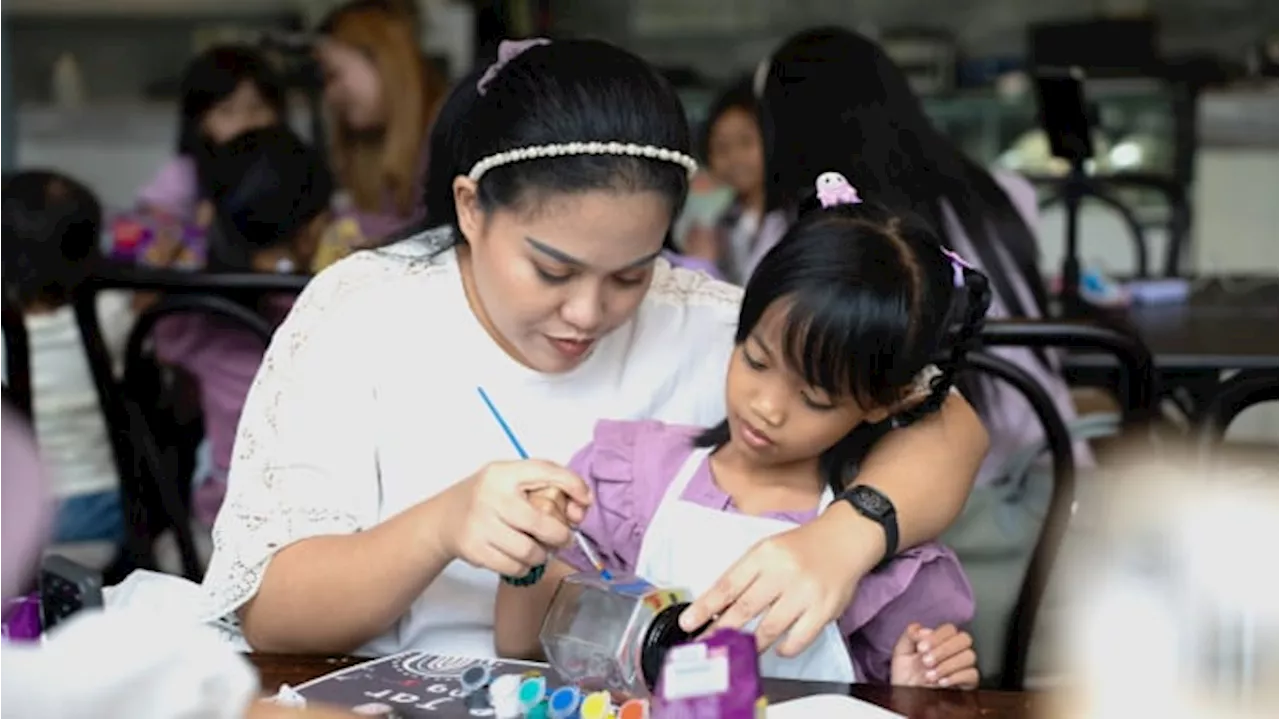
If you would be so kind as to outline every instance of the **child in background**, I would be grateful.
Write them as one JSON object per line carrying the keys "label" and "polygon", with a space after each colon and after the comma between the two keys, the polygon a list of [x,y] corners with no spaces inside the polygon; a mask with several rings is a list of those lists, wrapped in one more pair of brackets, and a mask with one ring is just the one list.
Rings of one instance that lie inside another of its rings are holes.
{"label": "child in background", "polygon": [[[3,192],[3,289],[23,311],[29,342],[34,419],[38,441],[50,473],[52,492],[60,504],[52,527],[54,542],[117,541],[123,537],[123,520],[117,474],[106,426],[71,302],[73,293],[100,258],[102,210],[94,194],[81,183],[53,171],[21,171],[5,181]],[[120,363],[133,319],[128,295],[104,292],[98,301],[99,318],[107,350],[116,363]]]}
{"label": "child in background", "polygon": [[[611,572],[636,574],[660,586],[684,587],[698,595],[759,540],[808,521],[847,492],[877,492],[868,486],[851,486],[861,460],[880,436],[937,410],[951,390],[957,368],[980,326],[989,298],[985,278],[942,247],[933,232],[880,209],[860,204],[852,187],[836,172],[818,178],[818,202],[764,259],[747,285],[726,382],[727,420],[708,430],[652,422],[601,421],[592,441],[569,465],[592,486],[594,500],[580,527]],[[770,650],[760,657],[763,675],[796,679],[945,687],[976,687],[978,674],[969,635],[956,628],[973,615],[972,591],[955,555],[943,546],[931,542],[906,551],[862,580],[847,611],[803,654],[787,659]],[[589,560],[573,545],[549,564],[544,580],[530,587],[500,586],[495,613],[497,651],[501,656],[530,657],[540,655],[537,634],[558,581],[574,571],[592,571]],[[801,607],[775,605],[763,621],[790,620]],[[949,354],[940,367],[930,364],[946,349]]]}
{"label": "child in background", "polygon": [[[278,126],[247,132],[215,150],[209,164],[216,216],[209,246],[209,269],[214,271],[303,273],[310,267],[320,237],[328,225],[333,182],[318,153],[285,127]],[[211,476],[196,478],[195,511],[197,518],[210,526],[222,501],[239,414],[266,347],[257,336],[228,320],[195,314],[165,317],[154,330],[156,354],[161,361],[181,367],[197,379],[212,463]],[[275,323],[282,320],[292,303],[292,298],[272,297],[252,307]]]}
{"label": "child in background", "polygon": [[712,106],[707,119],[703,149],[710,173],[733,190],[735,200],[716,225],[718,261],[729,280],[738,284],[744,284],[749,274],[747,263],[765,216],[765,190],[764,145],[759,116],[759,108],[750,82],[744,80],[721,95]]}
{"label": "child in background", "polygon": [[206,179],[205,165],[212,147],[226,142],[246,131],[283,124],[286,116],[285,92],[283,83],[267,60],[253,48],[239,46],[218,46],[205,51],[188,63],[182,78],[177,155],[159,169],[154,178],[138,192],[138,205],[143,210],[167,214],[203,227],[212,219],[212,208],[206,202],[208,189],[201,189]]}

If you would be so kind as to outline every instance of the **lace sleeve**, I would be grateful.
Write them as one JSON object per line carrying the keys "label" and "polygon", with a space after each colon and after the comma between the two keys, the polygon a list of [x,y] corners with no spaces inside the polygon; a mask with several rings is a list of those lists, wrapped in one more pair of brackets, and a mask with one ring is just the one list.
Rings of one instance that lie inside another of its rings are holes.
{"label": "lace sleeve", "polygon": [[311,282],[270,343],[246,400],[237,433],[226,497],[213,530],[213,554],[203,584],[205,604],[201,615],[207,620],[236,621],[232,613],[256,593],[267,565],[277,551],[297,541],[318,535],[354,533],[377,522],[378,482],[375,433],[372,429],[376,394],[370,357],[376,356],[374,327],[378,327],[371,295],[395,267],[365,252],[334,265]]}

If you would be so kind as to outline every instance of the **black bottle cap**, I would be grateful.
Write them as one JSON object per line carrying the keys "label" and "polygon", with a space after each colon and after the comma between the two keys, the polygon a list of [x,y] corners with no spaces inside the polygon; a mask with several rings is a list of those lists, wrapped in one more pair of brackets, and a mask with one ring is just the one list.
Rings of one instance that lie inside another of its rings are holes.
{"label": "black bottle cap", "polygon": [[699,636],[710,626],[709,622],[691,632],[684,631],[679,624],[679,617],[690,604],[689,602],[680,602],[667,607],[657,614],[646,631],[641,648],[641,668],[646,684],[650,691],[654,690],[667,653],[671,648],[688,642]]}

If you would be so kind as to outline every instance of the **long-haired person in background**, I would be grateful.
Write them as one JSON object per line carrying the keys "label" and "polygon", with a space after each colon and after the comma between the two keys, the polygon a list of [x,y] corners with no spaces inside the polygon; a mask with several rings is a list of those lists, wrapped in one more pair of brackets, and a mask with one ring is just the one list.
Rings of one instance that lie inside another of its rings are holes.
{"label": "long-haired person in background", "polygon": [[[933,125],[902,72],[876,42],[843,28],[805,30],[786,41],[759,70],[755,79],[765,136],[769,210],[774,217],[789,221],[815,173],[830,170],[844,173],[859,191],[889,206],[910,212],[930,222],[948,247],[970,259],[989,277],[993,293],[989,319],[1046,317],[1046,289],[1038,269],[1038,248],[1034,233],[1037,211],[1035,189],[1022,177],[1006,172],[991,173],[973,161]],[[1003,620],[1034,541],[1038,520],[1020,524],[1016,535],[1004,535],[987,513],[991,506],[1018,499],[1037,518],[1047,506],[1050,474],[1046,466],[1031,462],[1044,442],[1042,429],[1029,405],[1016,391],[1000,382],[963,378],[958,385],[978,410],[991,436],[991,449],[979,474],[978,485],[992,490],[978,492],[947,539],[966,561],[993,544],[1011,549],[1016,559],[999,567],[999,579],[992,578],[978,565],[965,561],[979,594],[979,619]],[[1075,413],[1056,353],[1014,348],[992,350],[1032,374],[1051,395],[1063,416],[1074,422]],[[1087,446],[1077,443],[1077,463],[1087,468],[1094,461]],[[763,236],[756,246],[757,259],[778,239]],[[993,638],[991,631],[974,628],[978,640]],[[988,650],[979,654],[994,659],[1000,652]]]}
{"label": "long-haired person in background", "polygon": [[339,6],[320,23],[317,57],[324,75],[326,105],[331,115],[331,157],[339,183],[349,196],[365,239],[375,242],[421,219],[422,178],[426,162],[428,129],[447,90],[447,80],[424,58],[415,35],[416,19],[398,3],[387,0],[355,0]]}

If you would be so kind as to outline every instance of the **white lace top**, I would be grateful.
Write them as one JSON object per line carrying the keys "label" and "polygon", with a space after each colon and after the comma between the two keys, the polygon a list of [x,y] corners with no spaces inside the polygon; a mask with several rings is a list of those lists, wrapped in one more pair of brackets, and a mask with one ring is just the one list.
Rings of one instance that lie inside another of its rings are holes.
{"label": "white lace top", "polygon": [[[589,440],[596,420],[652,418],[674,423],[713,424],[723,418],[724,380],[741,294],[735,287],[659,260],[650,290],[633,319],[597,344],[591,357],[573,371],[559,375],[538,374],[507,357],[477,322],[466,303],[454,251],[443,250],[448,232],[432,231],[383,250],[355,253],[315,277],[273,339],[246,402],[238,432],[225,502],[213,531],[214,553],[204,582],[206,619],[227,618],[257,591],[264,569],[277,550],[306,537],[363,530],[437,493],[493,460],[514,458],[514,451],[475,390],[482,385],[531,455],[564,463]],[[492,656],[492,617],[497,578],[491,573],[454,561],[396,626],[361,650],[377,655],[414,647],[470,656]]]}

